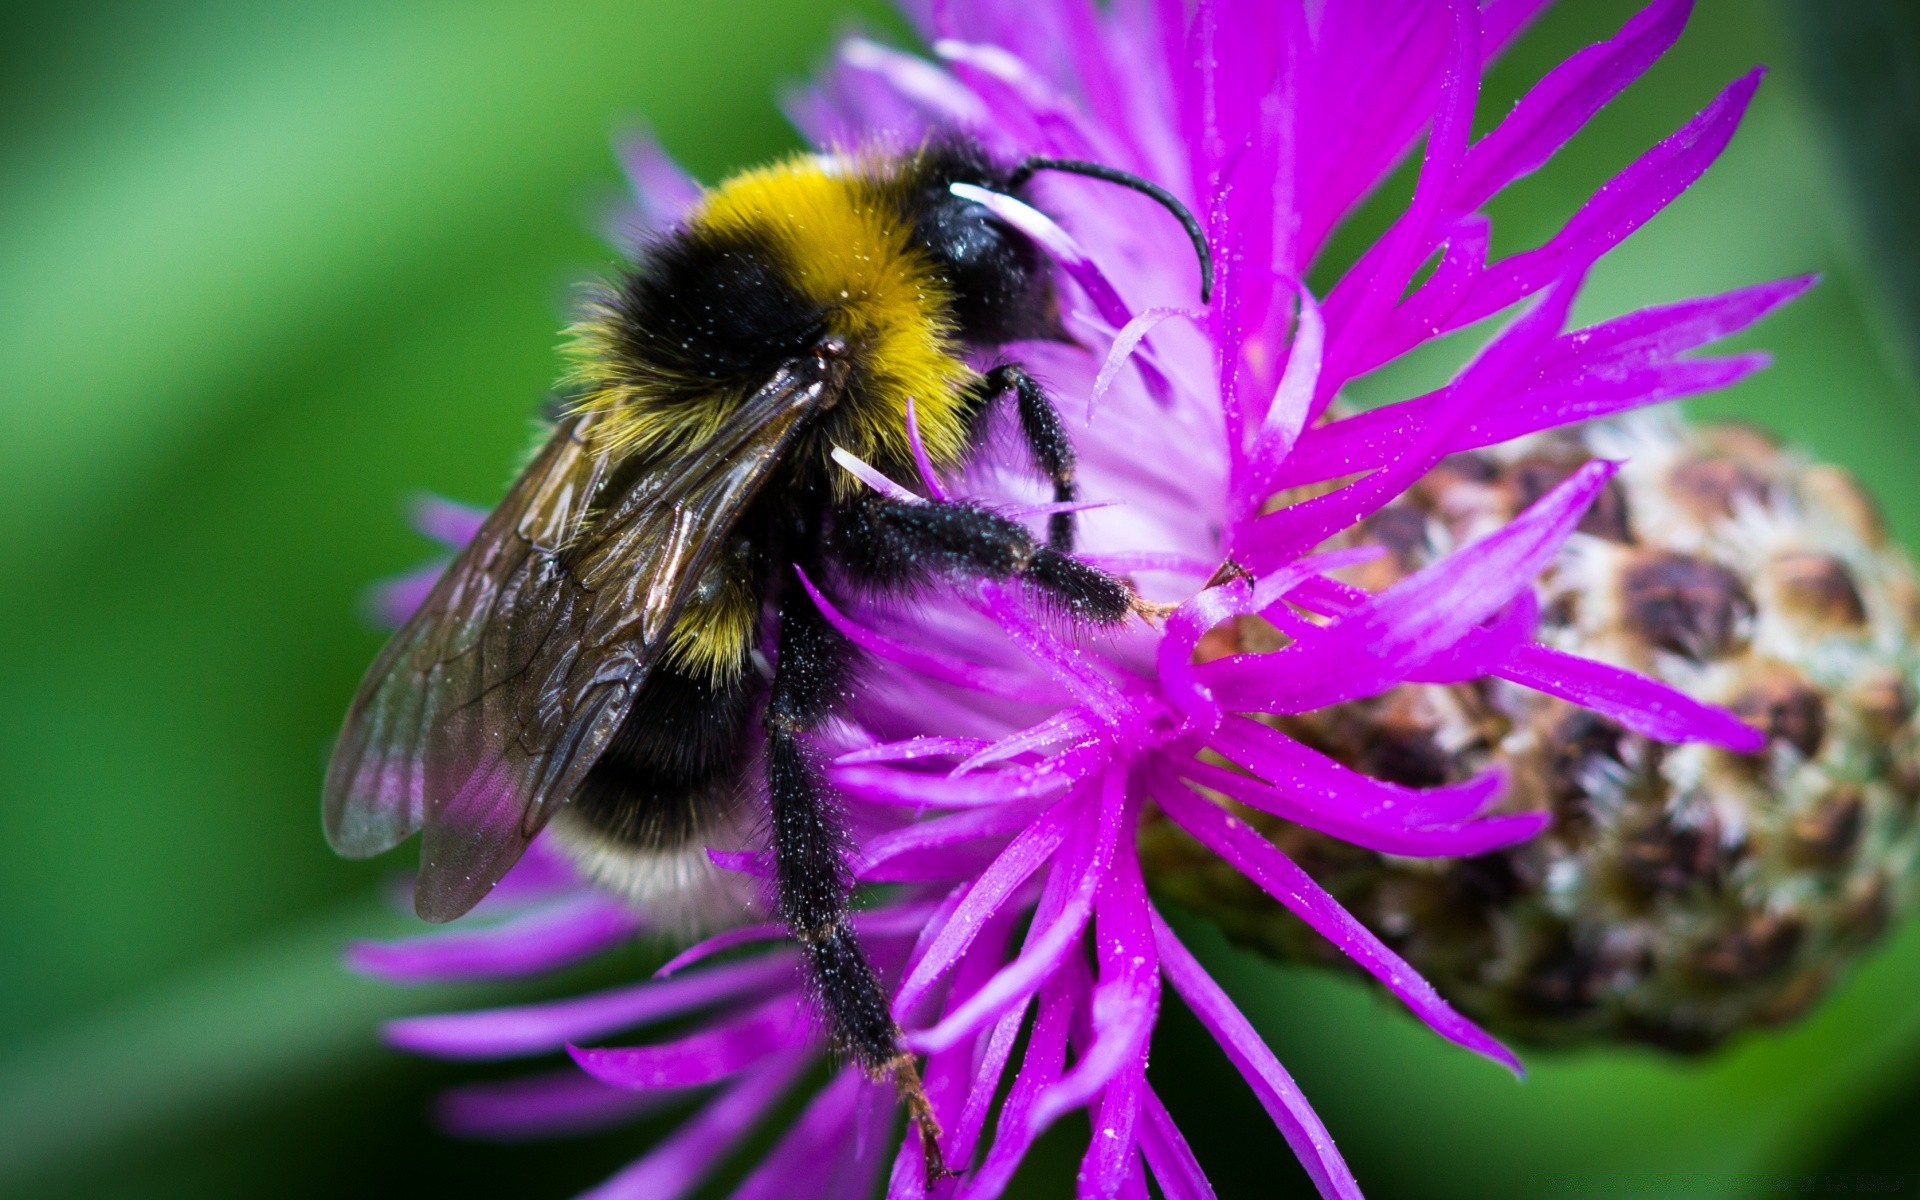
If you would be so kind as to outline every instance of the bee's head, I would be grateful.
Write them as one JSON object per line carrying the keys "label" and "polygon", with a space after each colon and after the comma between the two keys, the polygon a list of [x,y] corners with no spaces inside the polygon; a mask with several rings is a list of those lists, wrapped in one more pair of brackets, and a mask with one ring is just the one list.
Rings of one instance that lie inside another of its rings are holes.
{"label": "bee's head", "polygon": [[963,341],[987,345],[1034,339],[1069,340],[1061,323],[1048,261],[1038,246],[980,205],[952,193],[951,185],[961,183],[1018,196],[1011,169],[993,161],[977,143],[963,136],[945,135],[929,143],[915,158],[908,201],[914,218],[914,242],[933,259],[951,289],[954,313]]}
{"label": "bee's head", "polygon": [[954,193],[953,185],[962,184],[1026,201],[1026,183],[1041,170],[1068,172],[1103,180],[1143,193],[1163,205],[1179,220],[1192,241],[1200,261],[1202,303],[1209,299],[1213,269],[1204,233],[1190,212],[1169,192],[1137,176],[1097,164],[1035,156],[1011,167],[997,163],[971,138],[949,134],[935,138],[917,155],[911,179],[915,242],[936,261],[952,289],[954,312],[963,341],[990,344],[1036,339],[1071,341],[1062,325],[1049,262],[1039,246],[976,201]]}

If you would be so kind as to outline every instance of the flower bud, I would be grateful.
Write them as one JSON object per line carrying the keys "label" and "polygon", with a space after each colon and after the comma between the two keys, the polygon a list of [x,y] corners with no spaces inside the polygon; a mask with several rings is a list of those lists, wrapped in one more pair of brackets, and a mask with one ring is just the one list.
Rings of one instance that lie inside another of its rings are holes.
{"label": "flower bud", "polygon": [[[1809,461],[1747,426],[1688,426],[1663,413],[1539,437],[1452,458],[1347,540],[1385,548],[1352,581],[1377,589],[1500,524],[1593,456],[1626,460],[1538,591],[1540,642],[1654,675],[1767,731],[1766,750],[1748,757],[1701,745],[1663,746],[1562,701],[1495,679],[1457,685],[1404,685],[1379,696],[1279,721],[1289,734],[1370,775],[1419,788],[1453,781],[1498,764],[1510,779],[1503,809],[1550,811],[1554,824],[1535,841],[1471,859],[1412,859],[1376,854],[1252,812],[1241,811],[1475,1020],[1502,1034],[1546,1044],[1611,1039],[1701,1051],[1746,1028],[1798,1017],[1882,931],[1909,891],[1920,789],[1920,729],[1915,720],[1920,591],[1907,558],[1890,543],[1872,500],[1846,471]],[[1161,822],[1142,835],[1156,889],[1215,919],[1235,940],[1285,960],[1341,961],[1261,891]],[[1243,640],[1273,634],[1243,627]]]}

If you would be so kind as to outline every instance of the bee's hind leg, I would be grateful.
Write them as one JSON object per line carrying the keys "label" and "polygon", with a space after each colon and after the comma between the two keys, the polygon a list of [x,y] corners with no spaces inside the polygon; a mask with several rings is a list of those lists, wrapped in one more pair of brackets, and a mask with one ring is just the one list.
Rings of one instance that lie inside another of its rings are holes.
{"label": "bee's hind leg", "polygon": [[875,1078],[891,1078],[920,1134],[929,1182],[948,1174],[938,1143],[940,1129],[921,1084],[916,1060],[906,1046],[875,972],[850,925],[848,899],[853,882],[846,866],[844,816],[801,737],[826,721],[842,698],[856,651],[824,618],[805,591],[792,586],[781,606],[778,663],[765,717],[766,755],[779,916],[800,944],[809,981],[837,1048]]}

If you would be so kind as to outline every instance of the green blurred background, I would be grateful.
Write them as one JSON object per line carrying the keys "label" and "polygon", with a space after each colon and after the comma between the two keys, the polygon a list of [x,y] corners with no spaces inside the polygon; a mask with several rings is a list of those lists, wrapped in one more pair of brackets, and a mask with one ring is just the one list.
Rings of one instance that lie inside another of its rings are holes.
{"label": "green blurred background", "polygon": [[[316,798],[326,748],[355,680],[379,642],[357,615],[361,586],[423,556],[396,516],[402,498],[422,487],[480,502],[496,496],[546,384],[567,286],[608,261],[592,229],[619,185],[606,142],[621,120],[642,117],[704,178],[793,144],[771,97],[809,70],[848,21],[902,36],[878,0],[565,0],[263,5],[231,0],[11,4],[0,52],[0,796],[0,1194],[28,1196],[572,1195],[631,1157],[661,1126],[535,1147],[470,1146],[439,1138],[425,1120],[434,1090],[487,1072],[404,1060],[376,1044],[378,1018],[477,999],[478,993],[392,989],[349,978],[335,964],[345,937],[405,930],[381,890],[401,862],[342,863],[319,837]],[[1641,1052],[1534,1055],[1525,1085],[1444,1046],[1355,984],[1248,960],[1193,923],[1185,926],[1312,1096],[1373,1197],[1920,1195],[1920,923],[1896,933],[1810,1020],[1679,1066]],[[1696,408],[1757,418],[1868,479],[1908,545],[1920,545],[1920,421],[1911,368],[1920,281],[1920,98],[1911,3],[1705,0],[1682,44],[1548,169],[1495,206],[1496,234],[1509,249],[1538,241],[1596,185],[1755,61],[1776,70],[1717,170],[1596,272],[1586,316],[1806,270],[1825,272],[1825,285],[1742,341],[1778,352],[1776,369]],[[1155,1072],[1225,1196],[1292,1195],[1304,1181],[1280,1140],[1190,1019],[1173,1012],[1156,1047]],[[1481,112],[1495,116],[1550,64],[1618,27],[1628,0],[1564,0],[1491,75]],[[1076,1133],[1062,1130],[1020,1180],[1024,1196],[1070,1195]],[[1417,362],[1371,386],[1391,393],[1434,364]]]}

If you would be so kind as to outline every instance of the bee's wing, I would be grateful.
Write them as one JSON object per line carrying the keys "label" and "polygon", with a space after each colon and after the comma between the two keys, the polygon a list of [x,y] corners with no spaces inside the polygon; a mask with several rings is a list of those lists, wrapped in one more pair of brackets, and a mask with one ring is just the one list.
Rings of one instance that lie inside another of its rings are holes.
{"label": "bee's wing", "polygon": [[589,525],[585,520],[610,467],[591,434],[594,413],[565,420],[417,611],[382,652],[361,684],[330,762],[323,800],[326,832],[335,850],[355,858],[379,853],[424,827],[416,907],[427,919],[448,920],[475,905],[518,858],[558,804],[570,797],[601,754],[661,651],[705,565],[813,415],[836,402],[846,376],[843,362],[822,356],[792,361],[738,408],[707,443],[642,474]]}

